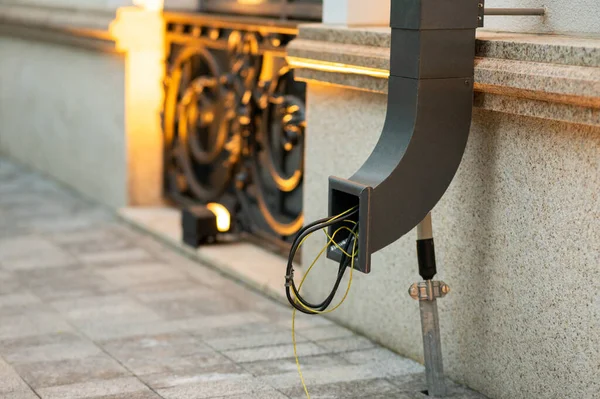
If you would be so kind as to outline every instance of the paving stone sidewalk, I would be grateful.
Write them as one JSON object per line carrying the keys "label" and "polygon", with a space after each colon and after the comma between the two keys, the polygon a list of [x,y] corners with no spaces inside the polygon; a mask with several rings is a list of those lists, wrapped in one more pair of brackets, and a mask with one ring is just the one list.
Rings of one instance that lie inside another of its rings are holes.
{"label": "paving stone sidewalk", "polygon": [[[194,399],[198,398],[249,399],[304,398],[293,357],[290,332],[291,310],[187,258],[120,222],[106,209],[90,203],[50,181],[0,158],[0,399],[60,399],[83,398],[108,399]],[[301,315],[298,320],[298,348],[312,399],[335,398],[410,399],[425,398],[423,368],[325,319]],[[453,398],[483,398],[454,384]]]}

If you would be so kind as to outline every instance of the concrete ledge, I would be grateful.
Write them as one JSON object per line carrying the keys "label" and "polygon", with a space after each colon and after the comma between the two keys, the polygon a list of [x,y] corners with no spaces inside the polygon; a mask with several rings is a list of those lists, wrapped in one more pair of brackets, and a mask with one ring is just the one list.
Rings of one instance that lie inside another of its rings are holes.
{"label": "concrete ledge", "polygon": [[[545,35],[502,33],[481,31],[478,35],[475,63],[475,89],[477,93],[476,106],[490,110],[595,126],[600,126],[600,39]],[[388,28],[354,28],[313,24],[301,26],[299,37],[288,46],[289,63],[297,68],[296,77],[301,80],[330,84],[383,93],[387,92],[387,77],[389,73],[389,54],[390,36]]]}
{"label": "concrete ledge", "polygon": [[100,51],[115,52],[115,42],[109,31],[109,26],[115,16],[114,10],[97,10],[66,8],[61,8],[39,5],[0,4],[0,34],[6,36],[14,36],[43,41],[48,41],[88,48]]}

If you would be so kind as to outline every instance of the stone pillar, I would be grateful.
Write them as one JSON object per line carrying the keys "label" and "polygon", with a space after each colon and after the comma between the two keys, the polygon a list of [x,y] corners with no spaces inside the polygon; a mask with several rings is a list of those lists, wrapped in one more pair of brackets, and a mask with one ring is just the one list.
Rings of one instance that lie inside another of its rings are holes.
{"label": "stone pillar", "polygon": [[164,58],[164,24],[161,11],[134,7],[122,7],[117,10],[117,15],[110,27],[110,33],[115,39],[117,49],[125,54],[125,127],[128,186],[128,205],[156,205],[162,203],[163,149],[163,143],[160,114],[163,100]]}

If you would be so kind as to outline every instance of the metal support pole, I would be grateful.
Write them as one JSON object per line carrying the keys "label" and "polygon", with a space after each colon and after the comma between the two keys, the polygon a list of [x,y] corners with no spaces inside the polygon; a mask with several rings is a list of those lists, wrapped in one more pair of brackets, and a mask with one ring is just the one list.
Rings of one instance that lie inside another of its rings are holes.
{"label": "metal support pole", "polygon": [[437,298],[443,297],[449,292],[449,288],[445,283],[438,281],[431,281],[436,272],[431,217],[429,213],[424,220],[418,225],[417,230],[418,239],[417,243],[419,262],[419,271],[422,277],[427,280],[412,285],[409,290],[410,296],[419,301],[424,350],[424,355],[428,395],[434,397],[442,397],[446,395],[446,387],[444,377],[440,330],[437,303]]}
{"label": "metal support pole", "polygon": [[484,15],[495,16],[541,16],[545,15],[545,8],[485,8]]}
{"label": "metal support pole", "polygon": [[489,8],[485,7],[486,0],[479,0],[478,26],[483,28],[484,24],[484,16],[544,16],[546,12],[545,8]]}
{"label": "metal support pole", "polygon": [[[428,391],[428,395],[434,397],[443,397],[446,393],[446,387],[444,379],[443,361],[442,354],[440,328],[438,314],[437,300],[434,298],[430,300],[419,300],[424,352],[424,357],[426,372],[426,379]],[[425,283],[431,288],[431,279]]]}

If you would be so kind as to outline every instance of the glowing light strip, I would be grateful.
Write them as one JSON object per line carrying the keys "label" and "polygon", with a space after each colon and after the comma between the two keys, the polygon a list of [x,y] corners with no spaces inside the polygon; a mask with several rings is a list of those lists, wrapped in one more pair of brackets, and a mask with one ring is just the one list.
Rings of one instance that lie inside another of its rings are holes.
{"label": "glowing light strip", "polygon": [[304,68],[318,70],[326,72],[331,72],[369,76],[379,78],[389,78],[389,71],[382,69],[350,65],[341,63],[337,63],[326,61],[307,59],[290,56],[287,56],[287,60],[290,65],[295,68]]}

